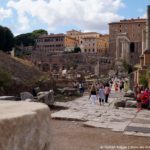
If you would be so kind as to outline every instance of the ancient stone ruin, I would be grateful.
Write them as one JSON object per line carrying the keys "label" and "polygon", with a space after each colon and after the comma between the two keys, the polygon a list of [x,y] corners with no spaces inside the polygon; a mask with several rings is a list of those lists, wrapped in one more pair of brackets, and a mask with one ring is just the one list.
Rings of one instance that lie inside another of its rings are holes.
{"label": "ancient stone ruin", "polygon": [[50,150],[50,141],[51,137],[50,130],[50,111],[48,107],[44,104],[38,103],[28,102],[20,101],[22,102],[5,101],[1,101],[0,106],[0,136],[0,150]]}

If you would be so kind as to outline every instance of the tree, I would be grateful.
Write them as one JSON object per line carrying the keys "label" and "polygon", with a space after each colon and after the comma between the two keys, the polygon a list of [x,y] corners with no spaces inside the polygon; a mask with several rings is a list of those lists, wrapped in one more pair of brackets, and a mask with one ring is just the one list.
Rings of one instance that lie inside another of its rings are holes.
{"label": "tree", "polygon": [[48,32],[45,30],[41,29],[37,30],[32,31],[34,32],[29,33],[21,34],[15,37],[15,45],[20,46],[23,44],[23,46],[33,46],[35,43],[35,39],[41,35],[46,34],[47,36]]}
{"label": "tree", "polygon": [[0,50],[4,50],[5,46],[5,36],[4,29],[1,25],[0,28]]}
{"label": "tree", "polygon": [[34,45],[35,41],[34,42],[34,38],[32,34],[33,33],[24,33],[26,34],[21,34],[15,37],[15,45],[20,46],[23,44],[25,46],[29,46]]}
{"label": "tree", "polygon": [[12,32],[11,32],[9,28],[6,27],[4,28],[5,32],[5,51],[11,51],[13,46],[14,46],[14,36]]}
{"label": "tree", "polygon": [[3,50],[4,52],[11,51],[14,45],[14,36],[10,29],[6,27],[0,26],[0,50]]}
{"label": "tree", "polygon": [[34,30],[32,33],[33,37],[36,38],[40,36],[41,35],[48,35],[48,32],[46,30],[40,29],[38,30]]}

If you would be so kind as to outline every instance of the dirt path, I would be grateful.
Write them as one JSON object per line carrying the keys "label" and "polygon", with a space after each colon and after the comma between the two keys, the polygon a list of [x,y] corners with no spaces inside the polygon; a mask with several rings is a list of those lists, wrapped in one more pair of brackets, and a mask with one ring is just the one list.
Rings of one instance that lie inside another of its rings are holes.
{"label": "dirt path", "polygon": [[51,150],[98,150],[102,149],[115,150],[123,148],[125,149],[140,150],[145,149],[150,150],[150,145],[149,138],[145,137],[140,137],[123,135],[121,132],[112,132],[111,130],[99,128],[94,128],[84,127],[83,128],[82,123],[73,121],[52,120],[51,121],[51,132],[52,136],[51,143]]}

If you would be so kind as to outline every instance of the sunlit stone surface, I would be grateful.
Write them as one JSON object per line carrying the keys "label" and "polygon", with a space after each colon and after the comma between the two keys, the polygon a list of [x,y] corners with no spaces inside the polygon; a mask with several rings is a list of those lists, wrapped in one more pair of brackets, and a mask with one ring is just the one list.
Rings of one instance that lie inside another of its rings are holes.
{"label": "sunlit stone surface", "polygon": [[50,111],[48,107],[45,104],[28,102],[20,102],[4,101],[0,101],[0,150],[50,150]]}

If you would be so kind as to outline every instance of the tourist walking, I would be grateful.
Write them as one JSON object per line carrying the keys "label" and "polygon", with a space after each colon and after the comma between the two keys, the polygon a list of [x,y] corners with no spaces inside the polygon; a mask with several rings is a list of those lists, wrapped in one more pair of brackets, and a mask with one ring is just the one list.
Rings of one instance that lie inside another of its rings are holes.
{"label": "tourist walking", "polygon": [[119,85],[120,91],[121,93],[122,89],[124,89],[124,81],[120,81],[120,87]]}
{"label": "tourist walking", "polygon": [[118,83],[115,83],[115,91],[118,91]]}
{"label": "tourist walking", "polygon": [[99,105],[104,104],[105,98],[105,93],[104,86],[102,84],[99,88],[98,94],[99,100],[99,104],[101,104]]}
{"label": "tourist walking", "polygon": [[108,98],[111,91],[111,90],[108,83],[105,85],[105,103],[108,103]]}
{"label": "tourist walking", "polygon": [[79,91],[82,96],[84,93],[84,86],[82,82],[80,82],[79,85]]}
{"label": "tourist walking", "polygon": [[97,98],[96,86],[93,84],[90,90],[90,94],[89,98],[92,103],[92,104],[96,104]]}

